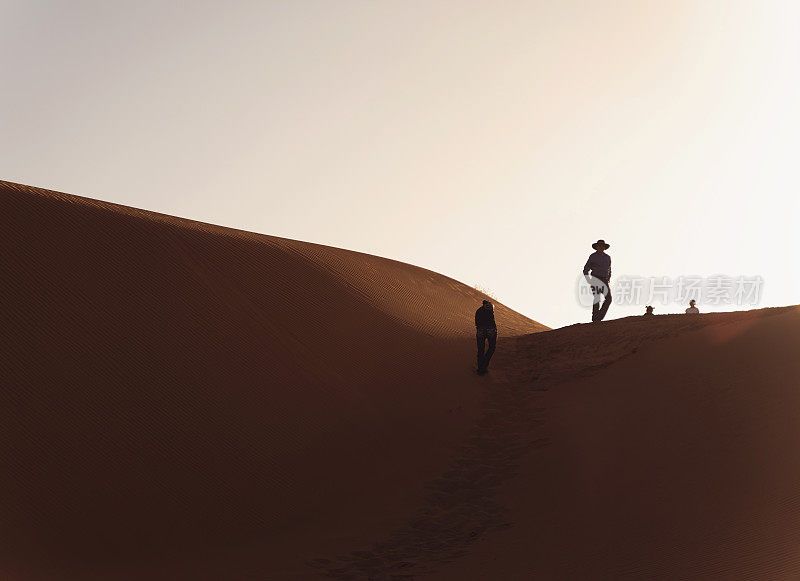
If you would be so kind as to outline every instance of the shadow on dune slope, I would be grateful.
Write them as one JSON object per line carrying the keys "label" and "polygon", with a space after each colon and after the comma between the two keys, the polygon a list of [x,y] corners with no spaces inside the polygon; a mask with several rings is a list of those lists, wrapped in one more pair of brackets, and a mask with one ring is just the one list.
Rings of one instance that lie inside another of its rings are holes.
{"label": "shadow on dune slope", "polygon": [[[800,308],[785,307],[735,313],[715,313],[694,317],[678,315],[623,319],[598,325],[578,325],[515,340],[514,376],[507,389],[519,391],[516,411],[527,401],[528,419],[539,423],[527,443],[546,441],[518,458],[516,476],[496,488],[494,500],[507,508],[511,527],[477,539],[463,558],[438,566],[427,579],[684,579],[794,579],[800,572],[796,548],[800,539],[800,453],[796,445],[800,412],[800,363],[795,354],[800,341]],[[522,389],[537,389],[526,399]]]}
{"label": "shadow on dune slope", "polygon": [[[511,501],[498,492],[515,481],[519,487],[536,487],[541,478],[554,478],[550,467],[530,461],[533,452],[551,446],[565,436],[552,433],[552,406],[576,379],[600,383],[593,393],[602,395],[602,377],[596,374],[618,362],[661,344],[664,340],[703,330],[713,345],[731,335],[730,327],[747,329],[765,317],[795,312],[792,307],[740,313],[717,313],[694,317],[681,315],[647,318],[633,317],[597,325],[583,324],[515,338],[499,352],[481,415],[446,473],[429,484],[430,494],[413,519],[373,545],[333,559],[321,557],[313,563],[333,579],[399,579],[435,577],[438,570],[469,555],[471,550],[483,543],[502,554],[497,538],[515,537],[520,516]],[[529,562],[522,547],[499,570],[493,556],[483,555],[488,561],[478,574],[468,565],[450,568],[456,572],[441,576],[448,579],[528,578],[541,569],[558,578],[560,572],[549,568],[546,555],[540,564]],[[547,510],[533,496],[529,508],[533,512]],[[614,422],[615,403],[608,403],[603,412]],[[565,477],[551,482],[556,488],[573,484]],[[534,526],[538,517],[526,514],[525,526]],[[530,481],[520,477],[521,466],[528,466]],[[584,433],[579,426],[570,425],[569,432]],[[574,450],[556,452],[550,449],[545,454],[566,454]],[[573,526],[580,528],[582,524],[577,516]],[[580,409],[580,399],[569,404]],[[583,443],[571,437],[573,447]],[[582,574],[591,576],[591,565]],[[570,415],[569,406],[559,409]],[[653,389],[660,389],[657,376]],[[541,392],[554,391],[545,398]],[[505,535],[492,534],[507,530]]]}
{"label": "shadow on dune slope", "polygon": [[[396,526],[425,494],[423,483],[441,473],[478,413],[481,391],[471,369],[473,356],[472,315],[483,296],[475,290],[430,271],[373,256],[228,229],[2,181],[0,185],[0,273],[3,277],[0,391],[0,514],[4,578],[197,578],[288,577],[319,551],[339,550]],[[546,328],[500,305],[496,313],[507,334],[532,332]]]}

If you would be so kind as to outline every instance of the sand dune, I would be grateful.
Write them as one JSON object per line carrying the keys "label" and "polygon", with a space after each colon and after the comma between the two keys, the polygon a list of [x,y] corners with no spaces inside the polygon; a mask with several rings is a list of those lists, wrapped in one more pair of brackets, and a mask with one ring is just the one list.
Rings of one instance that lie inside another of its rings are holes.
{"label": "sand dune", "polygon": [[3,275],[0,383],[0,577],[10,579],[631,579],[788,579],[800,577],[799,465],[795,443],[800,412],[800,363],[794,352],[800,341],[800,310],[794,307],[736,313],[638,317],[551,330],[500,305],[496,308],[501,337],[491,375],[481,378],[473,374],[472,313],[482,297],[476,290],[425,269],[363,254],[239,231],[0,181],[0,271]]}
{"label": "sand dune", "polygon": [[[0,518],[5,526],[3,578],[173,578],[307,575],[305,559],[346,550],[401,525],[426,494],[425,484],[446,470],[452,454],[479,413],[481,385],[471,370],[474,356],[472,316],[484,295],[454,280],[420,268],[364,254],[243,232],[4,182],[0,186],[3,295],[0,446]],[[505,337],[546,328],[498,304],[497,316]]]}
{"label": "sand dune", "polygon": [[800,412],[800,362],[794,353],[800,343],[800,308],[792,307],[723,314],[658,316],[649,321],[636,317],[596,325],[579,325],[521,339],[515,347],[519,366],[509,391],[526,382],[544,389],[531,397],[530,416],[544,422],[530,437],[541,444],[519,459],[518,473],[497,489],[495,500],[509,510],[514,526],[475,542],[466,556],[440,568],[430,579],[796,579],[800,574],[800,494],[800,449],[796,445]]}

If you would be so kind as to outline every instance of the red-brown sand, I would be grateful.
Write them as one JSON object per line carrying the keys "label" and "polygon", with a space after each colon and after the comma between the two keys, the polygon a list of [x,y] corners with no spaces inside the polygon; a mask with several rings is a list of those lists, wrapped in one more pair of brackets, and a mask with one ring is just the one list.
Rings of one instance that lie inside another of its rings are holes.
{"label": "red-brown sand", "polygon": [[[364,254],[243,232],[5,182],[0,183],[0,272],[3,281],[0,344],[0,521],[2,528],[0,579],[272,579],[317,577],[307,561],[350,551],[403,526],[429,493],[425,486],[444,471],[479,414],[485,382],[474,374],[473,313],[484,296],[470,287],[425,269]],[[547,328],[497,304],[496,315],[505,338]]]}
{"label": "red-brown sand", "polygon": [[788,579],[800,577],[800,461],[796,437],[800,412],[800,310],[793,307],[724,314],[658,316],[576,325],[553,331],[497,304],[500,340],[490,376],[475,376],[472,316],[484,295],[458,282],[421,268],[355,252],[254,234],[0,181],[0,313],[0,578],[12,580],[270,579]]}
{"label": "red-brown sand", "polygon": [[[534,435],[544,443],[520,459],[518,475],[500,485],[495,499],[507,508],[512,527],[476,541],[464,558],[443,566],[430,579],[800,579],[800,356],[800,307],[786,307],[745,312],[627,318],[598,325],[579,325],[524,338],[514,346],[519,363],[515,383],[526,375],[550,388],[532,399],[544,422]],[[565,373],[565,355],[587,366]]]}

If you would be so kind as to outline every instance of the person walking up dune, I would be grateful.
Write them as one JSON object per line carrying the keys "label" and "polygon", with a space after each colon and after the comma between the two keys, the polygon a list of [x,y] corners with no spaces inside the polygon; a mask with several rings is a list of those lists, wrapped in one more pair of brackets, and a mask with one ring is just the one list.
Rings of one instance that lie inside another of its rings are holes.
{"label": "person walking up dune", "polygon": [[589,257],[583,269],[583,273],[586,277],[591,271],[591,276],[602,281],[602,285],[595,281],[593,285],[590,279],[593,293],[596,295],[601,294],[605,296],[601,307],[598,300],[594,300],[592,310],[592,322],[600,322],[604,318],[612,301],[610,287],[611,265],[611,257],[604,252],[611,246],[601,239],[591,245],[595,250]]}
{"label": "person walking up dune", "polygon": [[[487,300],[483,300],[482,306],[477,309],[475,315],[475,321],[477,344],[477,373],[483,376],[488,370],[489,362],[495,350],[497,335],[497,329],[494,317],[493,306],[491,302]],[[484,354],[485,345],[488,340],[488,349]]]}
{"label": "person walking up dune", "polygon": [[696,300],[692,299],[691,301],[690,299],[690,305],[685,311],[686,314],[699,314],[699,310],[695,305]]}

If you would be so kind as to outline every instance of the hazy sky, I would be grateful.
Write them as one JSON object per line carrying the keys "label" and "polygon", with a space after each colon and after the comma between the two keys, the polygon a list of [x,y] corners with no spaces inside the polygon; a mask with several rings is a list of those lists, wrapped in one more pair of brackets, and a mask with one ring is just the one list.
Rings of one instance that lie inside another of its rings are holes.
{"label": "hazy sky", "polygon": [[[614,276],[762,275],[762,306],[800,303],[800,274],[794,260],[800,209],[800,107],[800,3],[767,1],[451,2],[422,1],[216,2],[0,2],[2,89],[0,93],[0,178],[239,228],[362,251],[413,263],[492,290],[500,301],[547,325],[560,326],[589,319],[576,300],[576,279],[596,239],[610,241]],[[643,313],[644,307],[613,305],[608,318]],[[656,313],[684,311],[685,305],[656,305]]]}

